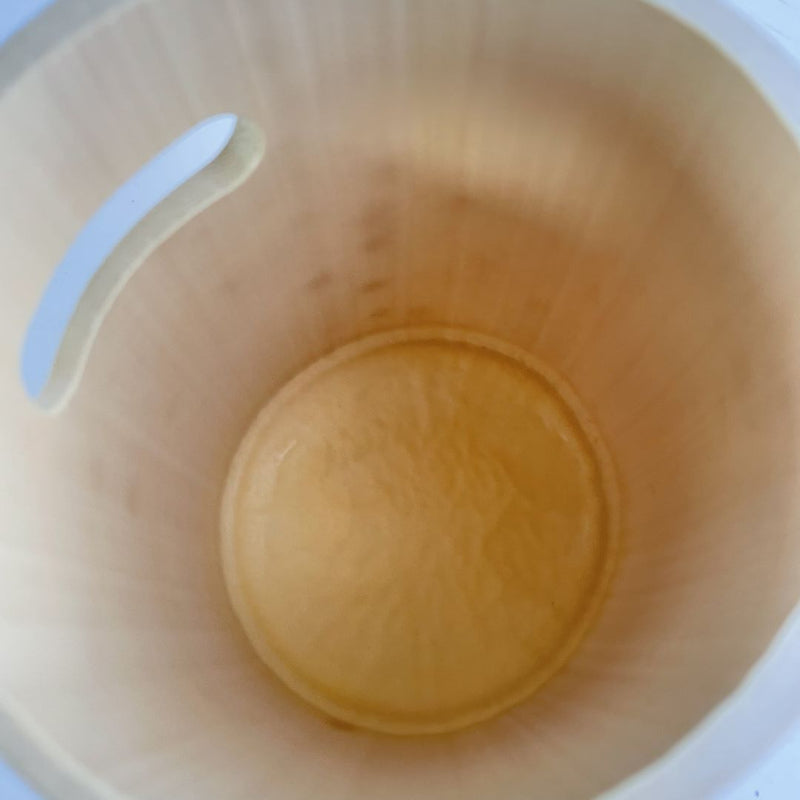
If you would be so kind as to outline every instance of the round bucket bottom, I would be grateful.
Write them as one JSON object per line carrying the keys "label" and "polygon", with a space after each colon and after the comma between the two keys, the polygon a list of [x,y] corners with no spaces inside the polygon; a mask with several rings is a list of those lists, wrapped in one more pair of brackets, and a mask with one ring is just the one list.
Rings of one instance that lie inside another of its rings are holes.
{"label": "round bucket bottom", "polygon": [[296,376],[262,410],[238,450],[226,488],[222,523],[225,578],[236,612],[259,655],[301,697],[338,720],[384,732],[404,734],[444,732],[483,720],[526,698],[564,663],[592,621],[605,591],[617,547],[616,503],[609,461],[594,429],[564,381],[534,362],[528,354],[493,339],[463,332],[429,329],[374,335],[336,350]]}

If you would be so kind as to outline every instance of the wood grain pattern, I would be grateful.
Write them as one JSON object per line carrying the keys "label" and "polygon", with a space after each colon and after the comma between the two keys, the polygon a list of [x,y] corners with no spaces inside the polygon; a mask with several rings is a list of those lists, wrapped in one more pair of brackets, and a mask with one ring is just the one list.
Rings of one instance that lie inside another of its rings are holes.
{"label": "wood grain pattern", "polygon": [[[5,457],[0,462],[4,515],[0,536],[0,685],[49,750],[58,746],[77,765],[72,789],[0,722],[0,730],[52,797],[193,798],[283,797],[575,800],[595,796],[664,753],[738,685],[798,598],[800,551],[800,322],[795,311],[800,284],[800,159],[796,145],[749,82],[704,41],[650,8],[629,0],[587,2],[344,0],[304,5],[283,0],[162,0],[121,5],[14,77],[0,100],[0,304],[0,389]],[[604,432],[622,482],[626,550],[607,610],[574,661],[530,701],[491,723],[451,737],[402,741],[332,728],[297,704],[259,667],[231,616],[217,563],[219,496],[230,458],[258,406],[297,370],[334,346],[379,329],[433,323],[467,327],[529,350],[567,378]],[[18,344],[53,266],[97,205],[157,150],[201,118],[223,111],[243,114],[262,128],[267,154],[247,184],[192,221],[150,256],[109,313],[72,406],[51,421],[33,410],[16,379]],[[98,776],[104,788],[78,785],[86,774]]]}

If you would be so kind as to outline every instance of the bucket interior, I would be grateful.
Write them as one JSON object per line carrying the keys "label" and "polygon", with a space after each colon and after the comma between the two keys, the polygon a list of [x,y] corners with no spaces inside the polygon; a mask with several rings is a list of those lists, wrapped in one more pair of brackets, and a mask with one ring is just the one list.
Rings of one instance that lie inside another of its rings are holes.
{"label": "bucket interior", "polygon": [[[800,155],[788,132],[748,80],[706,41],[638,2],[333,2],[319,5],[231,0],[224,14],[212,0],[163,0],[128,5],[104,16],[23,74],[0,101],[0,257],[5,279],[0,318],[3,519],[0,529],[0,684],[14,725],[31,729],[15,752],[40,752],[135,800],[278,797],[581,800],[611,788],[667,751],[741,683],[798,599],[800,552],[800,322]],[[439,325],[490,336],[530,353],[564,379],[593,418],[611,454],[620,494],[622,553],[600,617],[570,661],[530,699],[491,721],[448,735],[401,738],[333,725],[296,700],[258,660],[232,612],[220,569],[219,506],[231,459],[260,407],[293,375],[333,349],[372,333]],[[49,419],[27,399],[17,376],[18,345],[52,269],[91,213],[115,187],[162,146],[200,119],[222,110],[240,114],[262,129],[267,143],[263,161],[242,186],[178,230],[133,276],[103,322],[80,385],[65,411]],[[67,786],[42,778],[54,798],[72,798]]]}

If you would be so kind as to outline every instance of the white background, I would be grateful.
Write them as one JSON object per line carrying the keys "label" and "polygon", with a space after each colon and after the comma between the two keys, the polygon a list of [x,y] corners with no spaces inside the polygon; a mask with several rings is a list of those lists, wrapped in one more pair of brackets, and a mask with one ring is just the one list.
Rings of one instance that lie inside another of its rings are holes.
{"label": "white background", "polygon": [[[714,798],[675,798],[675,800],[800,800],[800,719],[793,729],[778,742],[773,750],[752,769],[736,786]],[[800,61],[800,0],[727,0],[762,26],[780,45],[794,54]],[[11,32],[22,25],[52,0],[0,0],[0,46]],[[37,800],[37,796],[29,790],[0,761],[0,800]],[[705,0],[695,0],[700,4]]]}

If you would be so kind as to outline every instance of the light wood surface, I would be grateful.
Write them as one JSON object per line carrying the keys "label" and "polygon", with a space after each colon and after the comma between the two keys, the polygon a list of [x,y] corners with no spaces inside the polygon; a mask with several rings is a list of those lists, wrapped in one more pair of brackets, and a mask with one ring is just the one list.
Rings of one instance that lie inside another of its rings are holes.
{"label": "light wood surface", "polygon": [[[661,14],[634,1],[547,3],[336,0],[315,5],[273,0],[161,0],[118,6],[35,63],[19,59],[0,103],[0,250],[4,284],[0,314],[0,383],[5,457],[0,462],[4,517],[0,530],[0,684],[15,711],[0,729],[13,755],[53,797],[220,798],[282,797],[578,800],[608,789],[670,748],[739,684],[799,597],[800,561],[800,322],[795,311],[800,283],[800,157],[795,144],[748,81],[705,42]],[[229,611],[218,564],[218,503],[229,460],[258,406],[297,370],[341,342],[412,323],[463,326],[527,349],[567,379],[602,430],[620,475],[626,541],[620,570],[600,622],[568,666],[529,702],[491,723],[445,738],[402,740],[335,729],[298,704],[256,662]],[[48,420],[27,400],[16,376],[18,351],[29,318],[55,264],[96,207],[151,155],[199,120],[224,110],[244,115],[265,133],[266,156],[246,184],[186,225],[147,259],[109,312],[73,401],[61,416]],[[65,752],[75,766],[74,787],[37,758],[38,747]],[[80,785],[87,774],[109,789]],[[36,735],[17,736],[20,718]]]}

